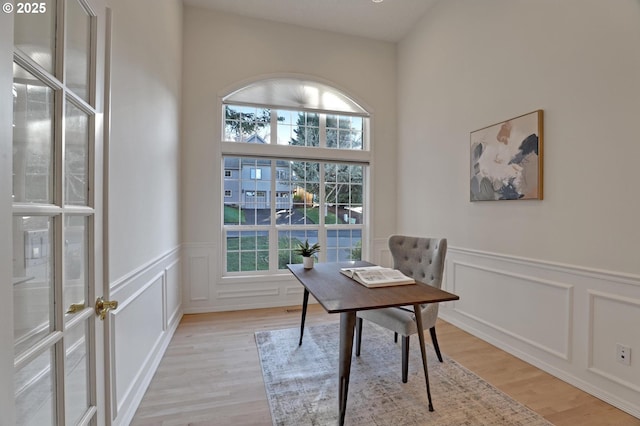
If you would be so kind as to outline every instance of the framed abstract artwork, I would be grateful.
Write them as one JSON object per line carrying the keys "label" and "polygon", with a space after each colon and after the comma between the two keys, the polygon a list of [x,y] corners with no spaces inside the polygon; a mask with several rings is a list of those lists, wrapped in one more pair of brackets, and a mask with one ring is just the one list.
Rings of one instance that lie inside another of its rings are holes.
{"label": "framed abstract artwork", "polygon": [[543,199],[543,110],[538,110],[471,132],[470,137],[471,148],[470,153],[470,201]]}

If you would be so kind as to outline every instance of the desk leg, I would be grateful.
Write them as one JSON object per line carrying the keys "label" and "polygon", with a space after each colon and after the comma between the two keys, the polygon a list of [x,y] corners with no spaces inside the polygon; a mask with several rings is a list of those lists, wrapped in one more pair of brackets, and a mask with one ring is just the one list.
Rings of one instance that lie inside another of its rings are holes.
{"label": "desk leg", "polygon": [[309,292],[306,288],[304,289],[303,302],[302,308],[301,325],[299,343],[299,347],[302,343],[306,314],[309,296]]}
{"label": "desk leg", "polygon": [[428,407],[429,411],[434,411],[431,398],[429,382],[428,373],[426,353],[425,344],[424,331],[422,325],[422,319],[420,314],[422,309],[420,304],[415,304],[414,309],[418,333],[421,352],[424,371],[428,401]]}
{"label": "desk leg", "polygon": [[345,417],[349,382],[351,364],[354,330],[356,319],[356,311],[351,312],[344,312],[340,314],[340,341],[339,364],[339,425],[343,426]]}

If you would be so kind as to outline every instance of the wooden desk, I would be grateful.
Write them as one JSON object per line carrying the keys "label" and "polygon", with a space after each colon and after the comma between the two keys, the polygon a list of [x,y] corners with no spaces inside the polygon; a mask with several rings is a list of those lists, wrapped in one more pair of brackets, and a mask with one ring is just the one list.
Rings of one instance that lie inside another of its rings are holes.
{"label": "wooden desk", "polygon": [[[369,262],[318,263],[311,269],[304,269],[302,264],[287,264],[288,268],[305,288],[304,292],[300,339],[301,345],[309,293],[314,296],[328,313],[340,313],[339,394],[339,424],[344,425],[350,372],[354,330],[357,311],[411,305],[419,313],[421,304],[457,300],[458,296],[422,283],[398,286],[375,288],[368,288],[340,273],[340,268],[349,267],[372,266]],[[429,410],[433,412],[428,376],[424,336],[421,316],[417,314],[416,318],[429,406]]]}

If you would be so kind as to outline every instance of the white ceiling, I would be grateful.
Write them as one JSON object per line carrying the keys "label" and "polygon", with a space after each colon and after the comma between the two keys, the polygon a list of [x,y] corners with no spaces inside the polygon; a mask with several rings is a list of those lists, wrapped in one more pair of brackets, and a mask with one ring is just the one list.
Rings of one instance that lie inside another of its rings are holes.
{"label": "white ceiling", "polygon": [[305,27],[392,42],[396,42],[402,39],[416,23],[437,0],[384,0],[380,3],[375,3],[371,0],[183,0],[186,4],[229,12],[250,17],[297,25]]}

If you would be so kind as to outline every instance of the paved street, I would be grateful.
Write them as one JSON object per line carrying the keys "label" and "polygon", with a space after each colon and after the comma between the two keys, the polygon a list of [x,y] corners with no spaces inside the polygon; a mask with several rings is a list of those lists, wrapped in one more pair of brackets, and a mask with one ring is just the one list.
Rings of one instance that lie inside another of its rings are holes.
{"label": "paved street", "polygon": [[[276,224],[283,225],[289,224],[289,223],[298,225],[305,224],[305,216],[297,210],[281,210],[276,213]],[[267,225],[270,223],[270,209],[254,209],[256,210],[246,209],[244,213],[246,220],[246,224]],[[313,223],[312,221],[307,223]]]}

